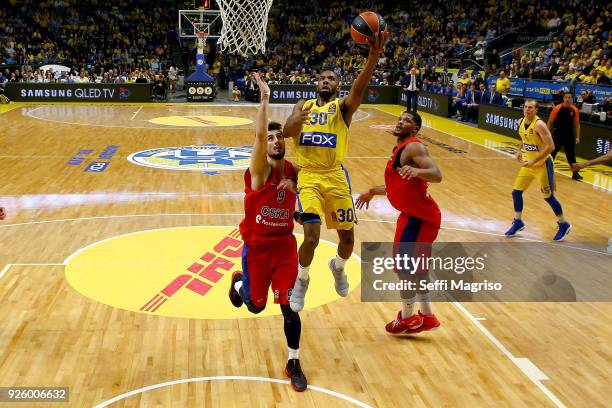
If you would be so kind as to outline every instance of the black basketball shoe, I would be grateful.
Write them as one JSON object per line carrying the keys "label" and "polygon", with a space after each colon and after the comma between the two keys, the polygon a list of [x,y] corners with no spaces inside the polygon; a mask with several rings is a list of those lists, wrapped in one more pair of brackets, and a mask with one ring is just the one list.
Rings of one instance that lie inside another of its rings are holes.
{"label": "black basketball shoe", "polygon": [[285,375],[290,378],[292,387],[296,391],[301,392],[307,389],[307,380],[301,368],[300,364],[299,359],[289,359],[287,363],[285,370]]}
{"label": "black basketball shoe", "polygon": [[231,302],[237,308],[243,305],[243,301],[238,291],[236,291],[235,287],[235,283],[242,280],[243,275],[239,272],[234,272],[232,275],[231,286],[230,284],[229,294],[229,298]]}

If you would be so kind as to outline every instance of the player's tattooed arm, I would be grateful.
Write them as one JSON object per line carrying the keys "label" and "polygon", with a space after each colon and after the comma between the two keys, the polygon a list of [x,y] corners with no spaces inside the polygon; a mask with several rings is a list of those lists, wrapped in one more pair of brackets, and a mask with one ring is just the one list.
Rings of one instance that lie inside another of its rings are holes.
{"label": "player's tattooed arm", "polygon": [[365,209],[369,209],[369,203],[375,195],[386,195],[385,185],[380,185],[371,188],[365,192],[361,193],[356,200],[355,205],[357,209],[362,209],[365,205]]}
{"label": "player's tattooed arm", "polygon": [[296,103],[292,112],[292,113],[287,120],[283,129],[283,133],[285,138],[292,138],[296,137],[300,134],[301,128],[303,123],[307,123],[309,121],[310,111],[310,105],[304,108],[305,100],[301,100]]}
{"label": "player's tattooed arm", "polygon": [[397,170],[401,177],[408,179],[410,178],[417,177],[432,183],[438,183],[442,181],[442,175],[440,170],[429,154],[425,146],[421,143],[409,143],[402,152],[400,160],[401,166]]}

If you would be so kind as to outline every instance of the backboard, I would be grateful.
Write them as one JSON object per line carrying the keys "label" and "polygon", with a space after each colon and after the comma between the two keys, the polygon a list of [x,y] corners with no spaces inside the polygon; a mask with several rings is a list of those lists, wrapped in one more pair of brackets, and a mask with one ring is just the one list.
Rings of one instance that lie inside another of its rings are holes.
{"label": "backboard", "polygon": [[197,39],[197,31],[208,30],[208,38],[217,40],[220,35],[222,26],[221,13],[219,10],[203,10],[179,10],[179,24],[178,26],[180,38],[187,39]]}

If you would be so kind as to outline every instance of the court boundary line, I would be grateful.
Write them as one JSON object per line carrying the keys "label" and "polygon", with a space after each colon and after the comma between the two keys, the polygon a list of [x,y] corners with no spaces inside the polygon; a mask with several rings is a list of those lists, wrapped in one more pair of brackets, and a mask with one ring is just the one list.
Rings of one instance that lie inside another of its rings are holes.
{"label": "court boundary line", "polygon": [[135,111],[130,120],[131,121],[135,120],[134,119],[140,112],[144,106],[145,105],[141,105],[137,111]]}
{"label": "court boundary line", "polygon": [[[528,358],[524,357],[517,358],[479,321],[479,319],[474,317],[463,305],[455,301],[452,304],[475,326],[507,357],[524,373],[527,378],[543,392],[556,407],[561,408],[565,408],[565,405],[557,398],[555,394],[546,387],[541,381],[544,379],[549,380],[548,376],[532,362]],[[530,368],[535,368],[536,372],[530,370]]]}
{"label": "court boundary line", "polygon": [[[234,381],[248,381],[283,384],[290,385],[290,381],[288,380],[264,377],[238,376],[209,376],[205,377],[197,377],[185,379],[169,381],[147,386],[121,394],[99,404],[92,408],[104,408],[126,398],[149,391],[170,386],[188,383],[212,381],[223,381],[227,380]],[[315,391],[335,397],[344,400],[362,408],[372,408],[370,405],[341,393],[309,384],[307,387],[310,390]]]}
{"label": "court boundary line", "polygon": [[[171,213],[169,214],[162,213],[158,214],[138,214],[118,215],[72,218],[51,220],[35,221],[20,223],[0,225],[0,229],[21,226],[66,222],[81,221],[87,221],[99,219],[101,220],[136,217],[145,218],[149,217],[182,216],[239,216],[243,217],[245,213]],[[515,236],[513,239],[542,243],[555,246],[600,254],[605,255],[612,256],[610,253],[558,243],[545,241],[526,237]],[[458,231],[495,236],[500,237],[505,237],[505,235],[491,232],[443,226],[442,225],[441,229]],[[395,224],[395,221],[378,219],[359,218],[359,221]]]}

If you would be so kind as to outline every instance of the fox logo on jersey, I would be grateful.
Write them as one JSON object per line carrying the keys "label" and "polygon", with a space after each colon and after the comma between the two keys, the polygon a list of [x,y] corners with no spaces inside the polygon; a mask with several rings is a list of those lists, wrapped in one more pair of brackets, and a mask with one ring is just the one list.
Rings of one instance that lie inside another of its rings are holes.
{"label": "fox logo on jersey", "polygon": [[300,136],[300,145],[307,146],[325,147],[330,148],[336,148],[337,138],[336,134],[332,133],[316,132],[303,132]]}
{"label": "fox logo on jersey", "polygon": [[537,145],[529,144],[524,144],[525,150],[528,151],[537,151],[539,150]]}

